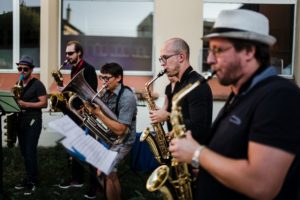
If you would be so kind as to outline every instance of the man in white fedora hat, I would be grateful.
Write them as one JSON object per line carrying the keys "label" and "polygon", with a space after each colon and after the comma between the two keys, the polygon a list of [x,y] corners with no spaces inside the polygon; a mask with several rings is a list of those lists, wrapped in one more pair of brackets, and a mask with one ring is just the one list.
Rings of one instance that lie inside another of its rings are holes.
{"label": "man in white fedora hat", "polygon": [[209,50],[207,61],[211,66],[221,84],[225,86],[231,86],[232,91],[227,101],[214,122],[211,131],[211,137],[207,146],[197,143],[187,131],[187,138],[171,140],[169,149],[174,158],[181,162],[186,162],[200,167],[197,188],[193,198],[202,200],[229,199],[233,200],[244,199],[297,199],[300,178],[300,131],[300,104],[300,93],[298,87],[289,81],[276,75],[276,70],[270,66],[270,48],[277,40],[269,34],[269,28],[268,19],[263,15],[254,11],[239,9],[241,10],[224,10],[218,16],[210,34],[204,36],[203,39],[209,41]]}

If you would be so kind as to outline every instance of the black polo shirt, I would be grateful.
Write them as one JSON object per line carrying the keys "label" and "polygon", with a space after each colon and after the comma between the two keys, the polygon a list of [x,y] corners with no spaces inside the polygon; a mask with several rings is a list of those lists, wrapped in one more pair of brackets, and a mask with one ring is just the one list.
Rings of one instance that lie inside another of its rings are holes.
{"label": "black polo shirt", "polygon": [[[299,160],[300,146],[300,125],[299,121],[300,117],[300,93],[299,88],[288,80],[278,76],[272,75],[263,78],[255,83],[255,77],[252,81],[241,93],[235,96],[232,94],[218,116],[213,125],[212,130],[213,136],[208,146],[212,150],[227,157],[235,159],[247,159],[249,141],[252,141],[281,149],[296,155],[295,160],[292,165],[285,180],[282,188],[276,199],[296,199],[298,189],[300,180],[300,164]],[[197,190],[197,199],[205,200],[226,199],[232,199],[236,200],[249,198],[239,193],[224,186],[201,167],[199,177],[199,182]],[[256,77],[262,77],[261,74]],[[270,68],[263,73],[267,72]]]}

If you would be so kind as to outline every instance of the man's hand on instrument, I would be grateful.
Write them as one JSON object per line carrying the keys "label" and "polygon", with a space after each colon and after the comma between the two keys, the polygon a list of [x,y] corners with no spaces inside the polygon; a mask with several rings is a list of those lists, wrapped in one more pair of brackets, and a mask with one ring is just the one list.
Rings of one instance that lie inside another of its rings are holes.
{"label": "man's hand on instrument", "polygon": [[151,123],[154,123],[163,122],[167,120],[168,120],[169,113],[165,110],[161,108],[160,109],[154,110],[150,110],[149,114],[150,116]]}
{"label": "man's hand on instrument", "polygon": [[170,151],[172,155],[177,161],[182,162],[190,163],[192,160],[193,155],[196,149],[200,146],[193,138],[190,131],[188,131],[184,134],[186,134],[186,137],[180,138],[173,138],[170,143],[169,150]]}
{"label": "man's hand on instrument", "polygon": [[91,115],[96,115],[102,112],[99,106],[96,104],[86,101],[84,101],[84,106],[86,110],[87,108],[88,113]]}

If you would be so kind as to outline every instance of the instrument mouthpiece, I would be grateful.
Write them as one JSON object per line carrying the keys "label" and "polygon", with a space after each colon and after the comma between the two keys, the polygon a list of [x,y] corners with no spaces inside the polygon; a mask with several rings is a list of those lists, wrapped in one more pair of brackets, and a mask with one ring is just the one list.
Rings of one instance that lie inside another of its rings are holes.
{"label": "instrument mouthpiece", "polygon": [[157,77],[159,77],[165,74],[166,73],[166,69],[161,70],[158,74]]}
{"label": "instrument mouthpiece", "polygon": [[24,75],[22,73],[19,78],[20,81],[23,81],[24,79]]}

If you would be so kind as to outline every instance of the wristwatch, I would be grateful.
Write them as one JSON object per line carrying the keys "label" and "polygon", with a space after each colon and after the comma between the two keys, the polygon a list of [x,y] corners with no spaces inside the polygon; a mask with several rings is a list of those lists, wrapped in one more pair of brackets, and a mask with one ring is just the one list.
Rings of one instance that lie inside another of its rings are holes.
{"label": "wristwatch", "polygon": [[199,159],[201,152],[205,147],[204,145],[200,145],[195,151],[192,158],[191,165],[193,168],[199,168]]}

